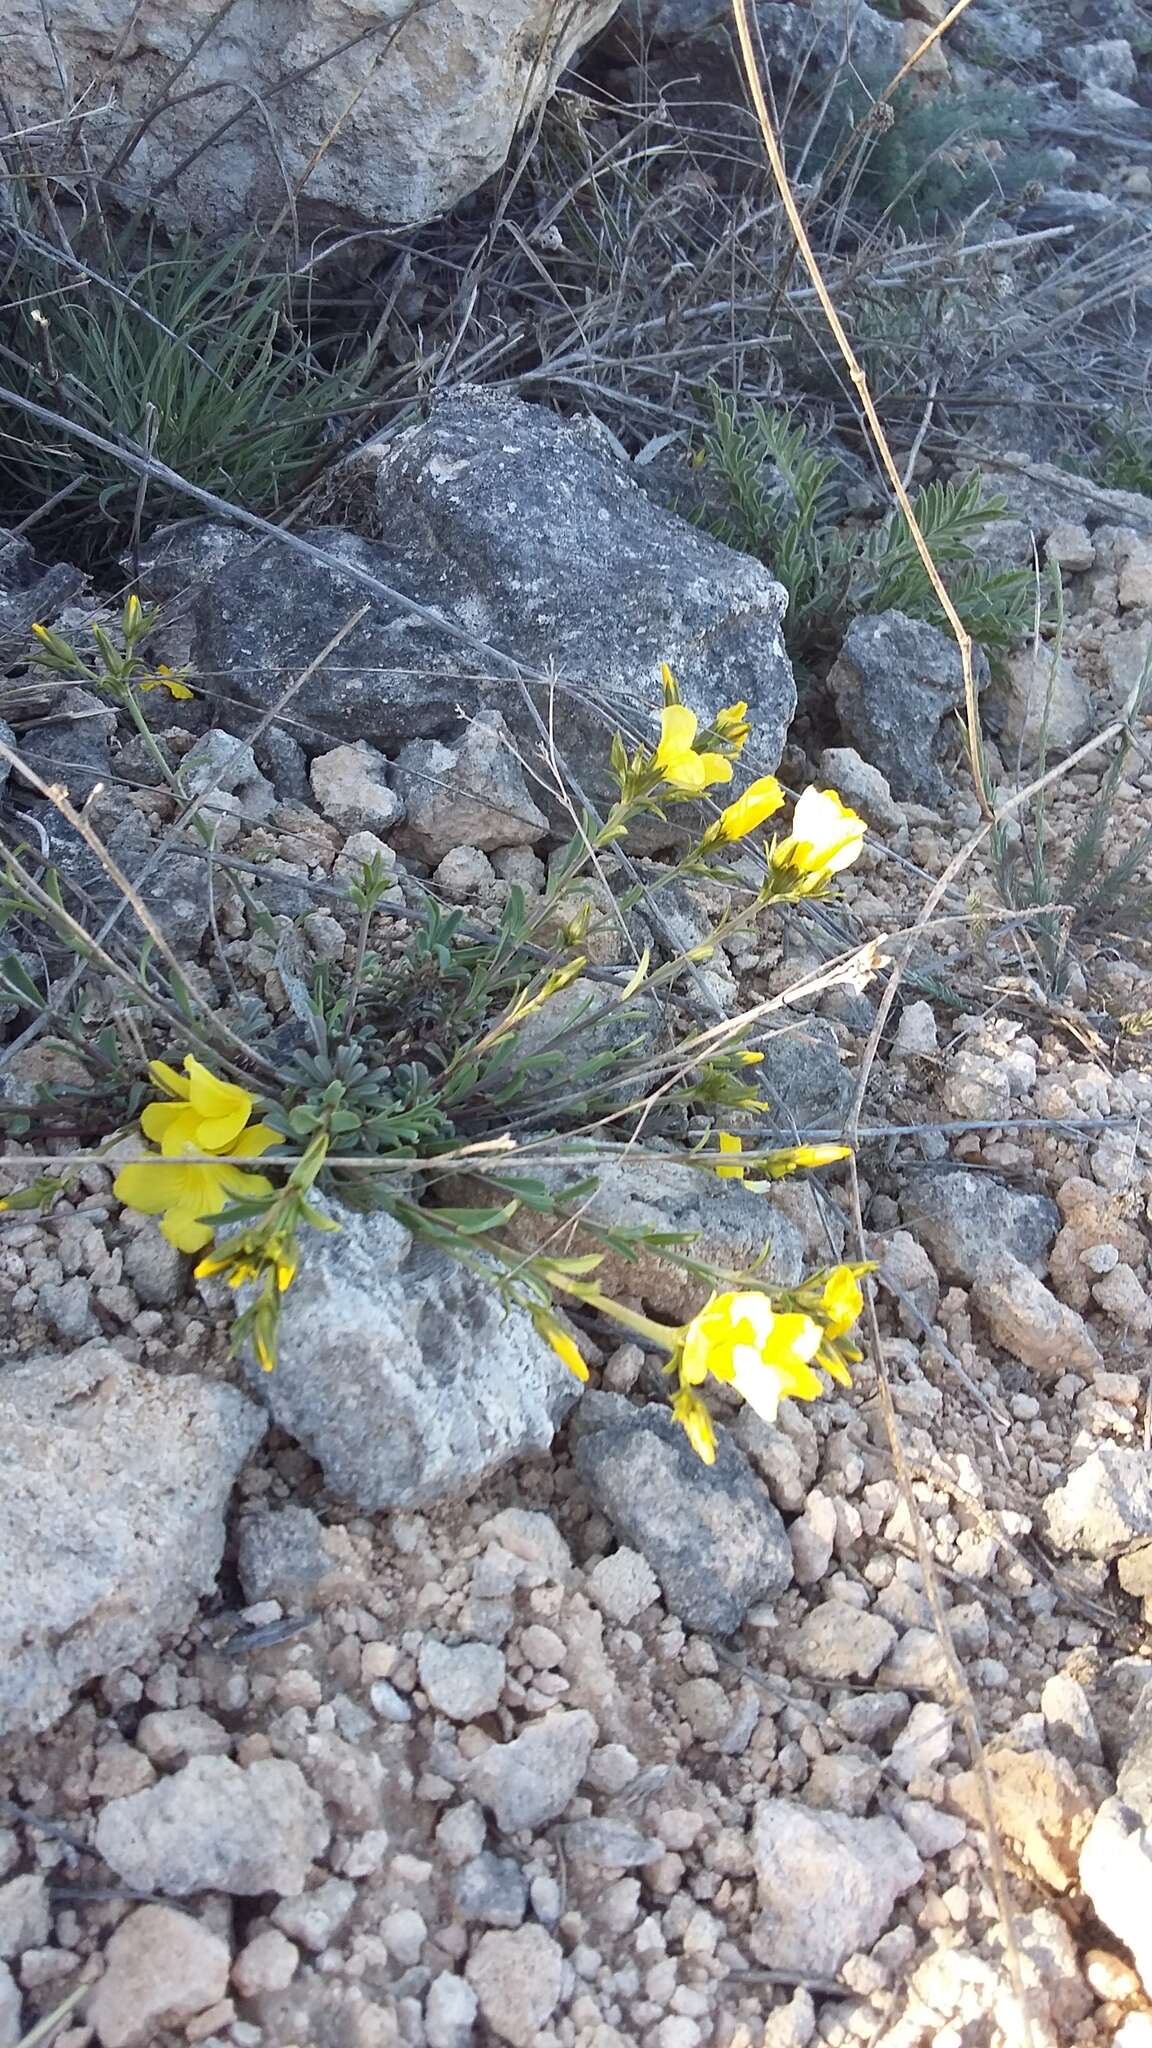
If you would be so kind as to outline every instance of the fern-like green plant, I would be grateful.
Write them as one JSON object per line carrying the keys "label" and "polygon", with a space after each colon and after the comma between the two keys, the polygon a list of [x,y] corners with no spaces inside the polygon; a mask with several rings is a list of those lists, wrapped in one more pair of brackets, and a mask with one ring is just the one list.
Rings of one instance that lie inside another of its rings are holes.
{"label": "fern-like green plant", "polygon": [[[948,624],[902,515],[897,508],[874,527],[841,524],[844,508],[835,480],[838,462],[816,449],[803,423],[757,403],[742,416],[734,400],[712,389],[713,419],[704,439],[704,460],[727,498],[727,509],[715,525],[722,539],[762,559],[790,594],[785,630],[790,651],[800,667],[811,667],[857,615],[894,609],[941,626]],[[974,545],[988,525],[1006,514],[1003,499],[982,497],[979,478],[932,484],[912,495],[913,510],[935,561],[949,568],[948,589],[965,628],[983,645],[998,649],[1020,642],[1031,628],[1035,603],[1034,579],[1023,569],[990,569],[977,559]]]}

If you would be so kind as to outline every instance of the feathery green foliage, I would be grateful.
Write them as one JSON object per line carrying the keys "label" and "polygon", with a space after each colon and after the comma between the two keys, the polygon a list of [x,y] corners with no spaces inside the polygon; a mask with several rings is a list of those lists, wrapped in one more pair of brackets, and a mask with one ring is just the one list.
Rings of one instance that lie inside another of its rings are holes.
{"label": "feathery green foliage", "polygon": [[[764,560],[790,594],[785,631],[793,657],[803,666],[839,635],[853,616],[895,609],[942,626],[947,623],[899,508],[869,528],[837,525],[841,504],[836,482],[837,459],[817,452],[804,425],[757,402],[742,416],[735,401],[713,390],[713,421],[704,441],[705,460],[727,496],[730,511],[717,525],[724,539]],[[963,623],[976,639],[988,647],[1008,647],[1023,638],[1031,626],[1035,600],[1034,582],[1028,571],[988,569],[975,558],[973,544],[988,525],[1005,514],[1001,499],[982,499],[979,478],[932,484],[913,494],[913,508],[935,561],[949,569],[948,588]]]}

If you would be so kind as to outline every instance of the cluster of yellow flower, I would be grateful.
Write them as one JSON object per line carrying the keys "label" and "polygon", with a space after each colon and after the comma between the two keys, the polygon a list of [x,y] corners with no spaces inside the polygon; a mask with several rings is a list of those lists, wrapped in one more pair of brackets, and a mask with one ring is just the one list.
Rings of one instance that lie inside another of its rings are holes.
{"label": "cluster of yellow flower", "polygon": [[764,1420],[774,1423],[781,1398],[816,1399],[824,1389],[815,1367],[820,1366],[842,1385],[852,1384],[847,1364],[860,1354],[842,1341],[863,1307],[858,1268],[839,1265],[822,1278],[818,1295],[810,1282],[811,1311],[778,1312],[768,1294],[750,1289],[717,1294],[684,1329],[669,1369],[678,1375],[678,1389],[671,1407],[697,1453],[706,1463],[714,1462],[716,1443],[711,1413],[696,1391],[709,1377],[731,1386]]}
{"label": "cluster of yellow flower", "polygon": [[168,1241],[183,1252],[196,1252],[210,1243],[215,1232],[208,1219],[218,1214],[230,1200],[272,1196],[273,1185],[265,1176],[243,1170],[231,1162],[236,1158],[257,1158],[282,1141],[272,1127],[251,1120],[256,1109],[255,1097],[244,1088],[218,1078],[193,1055],[185,1056],[183,1076],[162,1060],[149,1063],[150,1078],[172,1099],[147,1105],[139,1117],[142,1133],[160,1147],[158,1158],[122,1166],[114,1184],[114,1195],[128,1206],[161,1218],[160,1229]]}
{"label": "cluster of yellow flower", "polygon": [[[771,871],[791,895],[816,893],[832,875],[854,863],[864,844],[865,822],[833,792],[809,787],[795,803],[792,833],[765,849]],[[717,738],[727,751],[696,750],[700,722],[693,711],[677,701],[666,704],[661,716],[661,738],[646,764],[651,774],[673,791],[689,797],[732,780],[733,766],[747,736],[746,703],[722,709],[706,737]],[[703,834],[696,852],[702,853],[745,839],[786,803],[785,791],[774,776],[755,779],[739,798],[725,808]],[[665,671],[665,691],[675,686]]]}

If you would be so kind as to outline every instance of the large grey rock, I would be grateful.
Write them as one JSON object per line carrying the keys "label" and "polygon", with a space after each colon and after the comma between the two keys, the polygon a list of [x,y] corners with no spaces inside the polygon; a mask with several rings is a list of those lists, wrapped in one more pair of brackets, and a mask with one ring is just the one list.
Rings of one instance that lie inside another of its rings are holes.
{"label": "large grey rock", "polygon": [[305,1235],[298,1275],[284,1299],[278,1366],[268,1376],[249,1366],[252,1381],[278,1424],[305,1445],[322,1466],[328,1485],[343,1498],[372,1511],[468,1494],[511,1458],[548,1447],[579,1385],[520,1309],[505,1309],[494,1289],[444,1253],[418,1245],[393,1218],[340,1211],[338,1232]]}
{"label": "large grey rock", "polygon": [[302,686],[292,713],[325,733],[387,747],[459,733],[459,717],[499,709],[519,744],[536,756],[542,739],[517,683],[470,642],[372,593],[345,572],[350,565],[368,573],[521,664],[532,675],[557,679],[535,689],[539,714],[589,795],[608,794],[607,744],[612,727],[652,740],[661,699],[659,665],[667,660],[702,722],[732,701],[746,700],[756,729],[743,758],[753,773],[776,766],[796,698],[780,629],[785,593],[763,567],[652,504],[601,427],[482,390],[443,399],[429,420],[390,445],[368,445],[348,474],[349,496],[371,497],[374,540],[323,527],[302,536],[322,549],[331,565],[203,521],[165,529],[152,541],[144,581],[149,596],[172,598],[192,584],[193,659],[219,691],[262,710],[367,599],[371,611],[342,644],[336,661]]}
{"label": "large grey rock", "polygon": [[65,1712],[77,1687],[133,1662],[185,1627],[201,1596],[213,1591],[224,1542],[224,1511],[237,1472],[264,1432],[263,1417],[241,1393],[190,1375],[163,1377],[131,1365],[112,1348],[98,1342],[66,1357],[44,1357],[6,1366],[0,1376],[0,1734],[47,1727]]}
{"label": "large grey rock", "polygon": [[1034,1272],[1041,1275],[1062,1220],[1056,1205],[1048,1196],[1012,1188],[988,1173],[939,1166],[910,1174],[900,1197],[901,1218],[933,1258],[942,1280],[971,1285],[993,1249],[1011,1252]]}
{"label": "large grey rock", "polygon": [[1070,751],[1089,735],[1093,722],[1093,707],[1090,692],[1071,661],[1046,644],[1037,649],[1027,648],[1007,656],[984,700],[984,714],[989,730],[996,734],[1004,759],[1032,764]]}
{"label": "large grey rock", "polygon": [[603,1397],[589,1403],[589,1426],[574,1446],[574,1460],[579,1476],[622,1540],[645,1555],[659,1581],[668,1607],[692,1628],[724,1636],[735,1631],[754,1602],[773,1598],[787,1587],[793,1576],[791,1551],[781,1517],[745,1457],[726,1432],[719,1432],[715,1463],[709,1467],[696,1456],[681,1428],[662,1407],[636,1408],[617,1398]]}
{"label": "large grey rock", "polygon": [[[956,642],[938,627],[894,611],[857,617],[849,627],[828,679],[844,734],[865,760],[882,771],[894,797],[903,800],[940,801],[948,788],[938,762],[944,724],[964,701],[963,674]],[[973,658],[978,689],[988,677],[987,659],[977,650]]]}
{"label": "large grey rock", "polygon": [[[803,1247],[797,1227],[766,1198],[747,1189],[738,1181],[724,1181],[680,1161],[655,1157],[634,1161],[625,1157],[596,1165],[598,1186],[594,1195],[583,1194],[573,1206],[577,1213],[605,1228],[632,1233],[643,1230],[684,1236],[681,1253],[730,1272],[756,1265],[762,1283],[785,1287],[797,1284],[803,1269]],[[551,1250],[578,1255],[595,1250],[605,1254],[596,1280],[608,1295],[640,1296],[655,1313],[677,1322],[695,1313],[708,1293],[707,1285],[639,1242],[631,1247],[631,1256],[605,1249],[601,1240],[575,1223],[558,1227],[555,1218],[521,1211],[509,1228],[510,1239],[525,1250],[547,1238]],[[582,1176],[573,1170],[539,1169],[536,1175],[558,1193],[580,1184]]]}
{"label": "large grey rock", "polygon": [[277,1758],[259,1759],[244,1769],[223,1755],[193,1757],[181,1770],[138,1793],[109,1802],[100,1813],[94,1834],[97,1853],[131,1887],[183,1896],[209,1889],[250,1897],[270,1890],[291,1898],[301,1893],[312,1861],[323,1853],[331,1836],[322,1801],[294,1762]]}
{"label": "large grey rock", "polygon": [[518,127],[583,43],[609,19],[616,0],[580,0],[560,10],[546,0],[442,0],[414,9],[404,0],[302,0],[286,14],[279,0],[250,0],[241,17],[219,9],[218,0],[185,0],[176,14],[163,0],[147,0],[126,19],[120,0],[92,0],[55,11],[49,28],[36,0],[12,0],[4,82],[22,116],[39,124],[61,108],[61,62],[71,91],[86,105],[88,143],[98,168],[125,147],[115,180],[118,197],[158,203],[168,217],[220,230],[291,215],[305,229],[416,222],[455,204],[501,167]]}
{"label": "large grey rock", "polygon": [[815,1810],[784,1799],[772,1799],[759,1806],[752,1831],[751,1845],[762,1915],[756,1938],[756,1952],[771,1956],[773,1966],[814,1976],[833,1975],[851,1954],[870,1948],[887,1926],[897,1898],[917,1883],[923,1871],[919,1855],[900,1827],[890,1818],[858,1819],[827,1810]]}

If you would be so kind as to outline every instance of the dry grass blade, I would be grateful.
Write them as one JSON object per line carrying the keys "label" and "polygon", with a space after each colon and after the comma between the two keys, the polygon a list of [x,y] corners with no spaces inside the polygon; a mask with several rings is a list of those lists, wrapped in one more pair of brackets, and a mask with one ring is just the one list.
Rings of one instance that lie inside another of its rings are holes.
{"label": "dry grass blade", "polygon": [[61,2023],[76,2007],[87,1994],[90,1988],[86,1983],[79,1986],[16,2043],[16,2048],[46,2048]]}
{"label": "dry grass blade", "polygon": [[[978,702],[973,667],[973,643],[957,612],[919,524],[876,406],[864,371],[833,302],[792,188],[765,94],[750,23],[748,0],[732,0],[745,75],[775,183],[803,262],[860,403],[879,458],[926,573],[956,641],[962,665],[970,760],[981,806],[987,816],[992,814],[991,798],[980,765]],[[922,47],[928,47],[935,37],[929,36]],[[962,0],[954,15],[970,0]]]}

